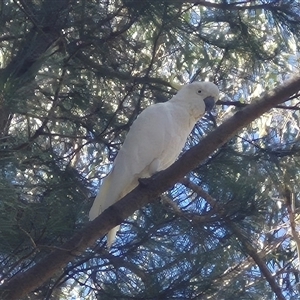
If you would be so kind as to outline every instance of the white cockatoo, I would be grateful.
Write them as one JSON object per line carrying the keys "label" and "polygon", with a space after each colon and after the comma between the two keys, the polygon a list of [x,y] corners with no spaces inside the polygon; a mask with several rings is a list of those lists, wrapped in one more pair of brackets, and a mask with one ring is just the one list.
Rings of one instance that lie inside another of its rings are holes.
{"label": "white cockatoo", "polygon": [[[145,109],[137,118],[132,125],[121,148],[116,157],[111,171],[108,176],[104,179],[102,185],[89,213],[90,220],[94,219],[110,206],[134,189],[139,183],[138,179],[150,177],[155,173],[163,170],[167,168],[176,160],[184,146],[187,139],[197,121],[208,111],[212,109],[219,95],[219,91],[217,86],[210,82],[194,82],[184,86],[167,102],[155,104]],[[119,227],[119,225],[108,232],[107,241],[108,249],[114,241]]]}

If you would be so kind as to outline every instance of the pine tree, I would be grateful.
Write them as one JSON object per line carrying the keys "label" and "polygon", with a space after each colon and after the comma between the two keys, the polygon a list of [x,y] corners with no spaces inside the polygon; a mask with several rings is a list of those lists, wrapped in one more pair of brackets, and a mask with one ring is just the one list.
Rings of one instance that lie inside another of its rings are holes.
{"label": "pine tree", "polygon": [[[104,215],[102,228],[95,228],[93,234],[87,226],[89,210],[102,178],[107,174],[130,126],[138,114],[149,105],[167,100],[175,93],[177,85],[197,80],[209,80],[217,83],[222,94],[214,112],[195,126],[183,152],[202,142],[203,138],[233,116],[235,121],[243,110],[299,72],[300,4],[296,1],[223,1],[169,0],[159,1],[117,0],[83,1],[34,1],[17,1],[3,1],[0,5],[0,67],[0,243],[1,299],[70,299],[71,294],[77,299],[191,299],[297,299],[299,292],[299,187],[299,89],[295,88],[273,108],[236,132],[233,137],[220,136],[222,146],[210,152],[202,162],[159,196],[124,220],[116,242],[109,253],[105,247],[105,233],[122,214],[118,212],[112,221]],[[50,277],[28,276],[27,272],[40,265],[50,269],[55,254],[70,256],[69,263],[56,269]],[[98,241],[92,245],[79,237],[98,233]],[[35,281],[34,290],[28,288],[27,280]]]}

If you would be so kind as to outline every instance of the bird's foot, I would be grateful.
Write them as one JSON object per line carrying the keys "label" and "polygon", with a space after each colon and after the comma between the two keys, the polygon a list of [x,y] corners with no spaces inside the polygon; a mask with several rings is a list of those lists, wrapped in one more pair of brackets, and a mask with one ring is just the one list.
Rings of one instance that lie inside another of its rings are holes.
{"label": "bird's foot", "polygon": [[138,180],[140,185],[144,187],[148,186],[151,181],[151,178],[139,178]]}
{"label": "bird's foot", "polygon": [[141,186],[145,187],[149,185],[149,183],[156,179],[156,178],[161,171],[160,171],[158,172],[157,172],[150,177],[144,178],[139,178],[138,180]]}

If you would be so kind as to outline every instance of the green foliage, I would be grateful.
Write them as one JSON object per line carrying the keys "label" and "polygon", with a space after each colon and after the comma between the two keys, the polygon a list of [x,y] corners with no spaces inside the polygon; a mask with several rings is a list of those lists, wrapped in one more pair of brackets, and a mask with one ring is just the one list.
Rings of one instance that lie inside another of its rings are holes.
{"label": "green foliage", "polygon": [[[174,84],[184,84],[193,80],[211,80],[219,84],[223,104],[216,107],[216,118],[211,116],[198,123],[186,145],[186,149],[194,145],[217,124],[221,123],[243,105],[249,104],[299,70],[300,7],[298,1],[209,1],[198,4],[194,1],[146,1],[128,0],[86,1],[2,1],[0,5],[0,216],[0,262],[1,280],[7,280],[15,274],[29,268],[69,238],[88,221],[87,215],[100,181],[108,172],[129,127],[141,110],[153,103],[163,101],[175,93]],[[255,121],[188,175],[187,179],[202,190],[179,184],[162,196],[161,200],[138,211],[124,223],[111,253],[106,252],[103,239],[81,256],[27,298],[54,299],[102,299],[237,299],[275,299],[274,292],[252,258],[246,242],[249,242],[270,271],[285,297],[296,300],[299,289],[299,265],[295,244],[290,234],[290,219],[283,193],[284,187],[288,185],[295,198],[295,218],[299,215],[299,111],[297,94],[293,99],[287,99],[286,107],[274,109]]]}

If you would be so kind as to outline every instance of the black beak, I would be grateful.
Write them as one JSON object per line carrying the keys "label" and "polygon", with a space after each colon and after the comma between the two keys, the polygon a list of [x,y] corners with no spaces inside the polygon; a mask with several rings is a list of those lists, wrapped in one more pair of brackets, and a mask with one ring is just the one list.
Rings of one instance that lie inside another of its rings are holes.
{"label": "black beak", "polygon": [[212,110],[215,104],[215,100],[214,97],[210,96],[208,97],[207,97],[203,100],[205,104],[205,111],[209,111],[208,112]]}

